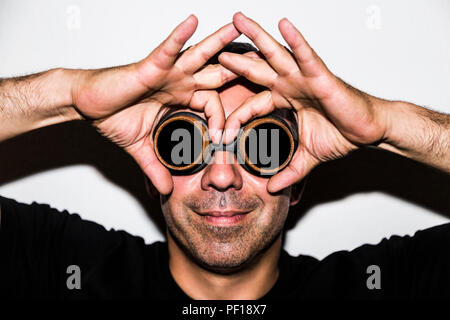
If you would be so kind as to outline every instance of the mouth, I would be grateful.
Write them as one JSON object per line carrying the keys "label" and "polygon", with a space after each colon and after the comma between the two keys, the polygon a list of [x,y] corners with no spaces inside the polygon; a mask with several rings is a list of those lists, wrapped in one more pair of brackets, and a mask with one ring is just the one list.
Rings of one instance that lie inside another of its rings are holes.
{"label": "mouth", "polygon": [[193,211],[198,214],[206,223],[217,226],[229,226],[237,224],[243,221],[247,216],[250,211],[233,210],[213,210],[209,211],[203,211],[199,212]]}

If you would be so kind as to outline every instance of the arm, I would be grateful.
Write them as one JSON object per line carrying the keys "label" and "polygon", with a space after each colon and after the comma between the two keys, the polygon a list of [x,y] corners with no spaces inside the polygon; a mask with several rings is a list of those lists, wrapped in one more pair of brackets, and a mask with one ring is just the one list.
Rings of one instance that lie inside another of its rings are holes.
{"label": "arm", "polygon": [[0,142],[7,139],[34,129],[58,123],[82,118],[73,106],[72,99],[72,87],[78,73],[74,70],[58,69],[55,69],[33,75],[0,80]]}

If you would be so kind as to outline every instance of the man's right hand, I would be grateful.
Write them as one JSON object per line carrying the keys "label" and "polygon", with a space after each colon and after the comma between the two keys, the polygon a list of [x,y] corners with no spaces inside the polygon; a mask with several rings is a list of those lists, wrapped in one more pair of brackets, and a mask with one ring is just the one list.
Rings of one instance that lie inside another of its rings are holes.
{"label": "man's right hand", "polygon": [[186,106],[198,111],[203,111],[208,119],[208,123],[213,141],[219,143],[225,120],[225,116],[217,91],[207,89],[216,89],[237,76],[220,65],[210,65],[201,69],[208,59],[240,35],[232,23],[223,27],[199,43],[189,48],[180,54],[182,47],[195,31],[198,22],[196,17],[192,15],[175,28],[175,29],[163,43],[142,61],[124,66],[97,70],[83,70],[78,73],[72,91],[73,103],[81,116],[91,120],[101,133],[123,148],[132,155],[160,193],[169,194],[173,188],[171,174],[158,160],[154,154],[151,133],[162,105],[175,105]]}

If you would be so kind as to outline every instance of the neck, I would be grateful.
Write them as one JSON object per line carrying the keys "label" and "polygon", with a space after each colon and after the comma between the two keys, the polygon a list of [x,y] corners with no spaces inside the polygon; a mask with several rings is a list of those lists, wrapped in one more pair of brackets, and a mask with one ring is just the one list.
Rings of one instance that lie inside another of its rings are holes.
{"label": "neck", "polygon": [[219,274],[202,268],[183,251],[174,240],[169,233],[168,237],[169,259],[169,266],[171,274],[178,285],[187,295],[194,299],[201,300],[243,300],[256,299],[260,298],[268,292],[273,286],[278,278],[278,264],[281,248],[281,235],[273,242],[271,246],[252,261],[249,266],[242,270],[231,274]]}

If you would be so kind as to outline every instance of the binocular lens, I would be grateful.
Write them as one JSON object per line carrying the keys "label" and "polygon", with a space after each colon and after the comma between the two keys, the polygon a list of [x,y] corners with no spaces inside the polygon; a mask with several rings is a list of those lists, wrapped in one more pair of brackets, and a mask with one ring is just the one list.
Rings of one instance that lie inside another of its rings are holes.
{"label": "binocular lens", "polygon": [[[262,118],[253,121],[248,124],[243,131],[240,143],[240,155],[244,160],[246,168],[256,174],[261,175],[273,175],[282,170],[289,162],[296,146],[293,135],[287,126],[283,122],[276,118]],[[242,153],[241,149],[245,150],[245,153]]]}
{"label": "binocular lens", "polygon": [[181,115],[177,115],[158,125],[155,135],[155,150],[160,161],[168,168],[177,171],[194,170],[203,163],[203,159],[204,151],[210,143],[208,132],[205,123],[194,118]]}

